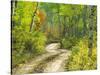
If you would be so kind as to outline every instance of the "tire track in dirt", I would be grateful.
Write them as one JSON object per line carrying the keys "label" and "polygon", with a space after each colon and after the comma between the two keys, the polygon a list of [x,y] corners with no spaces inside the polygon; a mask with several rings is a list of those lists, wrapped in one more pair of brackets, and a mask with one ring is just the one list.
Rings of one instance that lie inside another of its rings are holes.
{"label": "tire track in dirt", "polygon": [[39,64],[48,59],[55,57],[55,56],[60,54],[60,52],[56,52],[54,53],[48,53],[35,57],[37,58],[31,59],[33,60],[29,63],[24,64],[18,67],[17,69],[13,70],[13,74],[15,75],[20,74],[24,74],[32,72],[35,67]]}
{"label": "tire track in dirt", "polygon": [[70,51],[65,51],[67,52],[62,52],[56,55],[50,57],[45,60],[39,64],[34,68],[32,72],[29,73],[41,73],[54,72],[59,72],[64,71],[65,62],[68,58],[69,54],[70,56]]}
{"label": "tire track in dirt", "polygon": [[65,71],[64,66],[65,68],[65,61],[67,61],[69,56],[70,56],[70,51],[66,52],[65,52],[61,54],[54,60],[47,63],[45,69],[44,68],[44,73],[57,72],[64,72]]}
{"label": "tire track in dirt", "polygon": [[39,64],[34,68],[32,72],[29,73],[43,73],[47,63],[48,63],[54,60],[61,54],[63,53],[59,53],[59,54],[54,55],[50,57],[49,57]]}

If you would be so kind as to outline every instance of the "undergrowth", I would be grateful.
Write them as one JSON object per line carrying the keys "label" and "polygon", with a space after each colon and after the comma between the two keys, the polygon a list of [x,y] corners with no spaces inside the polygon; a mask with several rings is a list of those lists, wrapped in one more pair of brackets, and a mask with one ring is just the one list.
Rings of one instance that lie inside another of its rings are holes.
{"label": "undergrowth", "polygon": [[45,47],[44,49],[46,42],[46,38],[43,33],[37,31],[33,32],[30,32],[24,31],[24,29],[20,27],[17,28],[17,26],[15,30],[12,30],[12,68],[16,67],[21,64],[26,62],[31,58],[32,58],[37,55],[40,54],[44,53],[45,51]]}
{"label": "undergrowth", "polygon": [[93,70],[97,68],[97,56],[96,58],[97,55],[96,50],[96,46],[97,45],[93,44],[92,52],[92,56],[90,58],[88,55],[88,41],[85,37],[84,39],[81,39],[79,43],[75,46],[73,46],[71,50],[72,50],[72,53],[70,57],[69,58],[68,62],[66,63],[66,67],[65,67],[67,71],[83,70]]}

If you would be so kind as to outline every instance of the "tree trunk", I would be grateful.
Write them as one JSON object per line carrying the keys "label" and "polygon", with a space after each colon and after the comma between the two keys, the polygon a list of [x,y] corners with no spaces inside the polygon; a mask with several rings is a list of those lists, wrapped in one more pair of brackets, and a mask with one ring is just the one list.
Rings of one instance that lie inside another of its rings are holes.
{"label": "tree trunk", "polygon": [[62,37],[61,33],[62,35],[61,31],[62,33],[62,27],[61,29],[62,25],[61,27],[60,17],[59,12],[60,14],[60,5],[58,3],[58,17],[59,29],[59,36]]}
{"label": "tree trunk", "polygon": [[13,22],[12,18],[15,14],[15,10],[17,7],[17,1],[13,0],[11,2],[11,25],[13,29],[14,25],[14,20]]}
{"label": "tree trunk", "polygon": [[83,21],[84,25],[83,30],[83,35],[85,35],[87,30],[87,26],[86,23],[87,25],[86,21],[87,19],[86,18],[87,14],[86,16],[87,10],[87,6],[84,6],[83,12],[82,16],[83,14]]}
{"label": "tree trunk", "polygon": [[63,37],[67,36],[66,35],[66,16],[64,16],[64,21],[63,25],[64,25],[63,33]]}
{"label": "tree trunk", "polygon": [[17,6],[17,1],[13,0],[11,2],[11,11],[12,15],[14,15],[15,9]]}
{"label": "tree trunk", "polygon": [[32,31],[34,23],[34,18],[36,14],[38,7],[38,1],[36,7],[36,8],[32,16],[32,19],[30,27],[30,33]]}
{"label": "tree trunk", "polygon": [[93,6],[91,6],[89,7],[90,11],[90,15],[89,19],[90,17],[89,22],[89,46],[88,44],[89,52],[88,50],[88,55],[90,58],[92,54],[93,42],[93,23],[94,25],[93,19],[94,13]]}

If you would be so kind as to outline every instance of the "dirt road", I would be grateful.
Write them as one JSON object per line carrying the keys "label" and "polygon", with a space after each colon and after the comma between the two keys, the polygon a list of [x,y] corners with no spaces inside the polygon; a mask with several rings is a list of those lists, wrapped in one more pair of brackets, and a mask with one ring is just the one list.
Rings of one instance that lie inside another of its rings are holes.
{"label": "dirt road", "polygon": [[48,45],[47,45],[45,49],[46,49],[47,53],[40,55],[35,58],[33,58],[30,62],[23,65],[19,66],[20,67],[14,70],[16,71],[13,71],[13,73],[14,75],[17,74],[21,74],[36,73],[43,73],[50,72],[48,73],[53,72],[62,72],[66,70],[64,70],[65,62],[68,58],[70,54],[70,51],[65,49],[60,49],[60,43],[53,43]]}

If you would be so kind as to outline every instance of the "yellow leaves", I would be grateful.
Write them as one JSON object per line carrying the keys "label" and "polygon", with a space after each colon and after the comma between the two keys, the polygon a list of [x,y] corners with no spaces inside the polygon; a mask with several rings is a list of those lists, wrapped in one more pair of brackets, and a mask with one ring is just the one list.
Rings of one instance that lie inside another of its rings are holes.
{"label": "yellow leaves", "polygon": [[39,31],[41,27],[41,24],[42,26],[44,22],[46,17],[44,11],[43,11],[39,9],[37,9],[34,19],[34,27],[36,31]]}
{"label": "yellow leaves", "polygon": [[40,19],[40,23],[42,24],[45,20],[46,19],[46,15],[43,10],[37,10],[37,15]]}
{"label": "yellow leaves", "polygon": [[[85,37],[84,39],[81,39],[81,40],[77,46],[75,47],[79,47],[79,50],[76,54],[75,50],[71,50],[73,51],[72,54],[71,58],[69,60],[68,70],[85,70],[96,69],[97,60],[96,57],[96,47],[93,47],[92,55],[90,59],[88,56],[88,41]],[[75,49],[74,47],[73,49]]]}
{"label": "yellow leaves", "polygon": [[18,64],[19,67],[21,67],[25,64]]}

